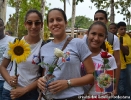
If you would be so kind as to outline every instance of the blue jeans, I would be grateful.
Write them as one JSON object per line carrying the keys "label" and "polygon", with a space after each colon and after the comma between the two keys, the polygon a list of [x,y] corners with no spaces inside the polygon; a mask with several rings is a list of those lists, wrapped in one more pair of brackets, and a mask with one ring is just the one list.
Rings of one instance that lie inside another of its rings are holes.
{"label": "blue jeans", "polygon": [[130,100],[131,100],[131,64],[127,64],[126,69],[126,73],[127,75],[126,80],[127,78],[126,83],[127,83],[126,86],[127,84],[126,91],[126,95],[129,96],[130,96]]}
{"label": "blue jeans", "polygon": [[3,88],[4,80],[0,80],[0,100],[3,100],[2,97]]}
{"label": "blue jeans", "polygon": [[126,69],[121,69],[119,82],[118,85],[118,95],[122,96],[126,96]]}
{"label": "blue jeans", "polygon": [[[38,90],[33,90],[20,97],[14,100],[37,100],[39,95],[37,91]],[[9,90],[3,89],[3,93],[2,94],[3,100],[12,100],[10,96],[10,91]]]}

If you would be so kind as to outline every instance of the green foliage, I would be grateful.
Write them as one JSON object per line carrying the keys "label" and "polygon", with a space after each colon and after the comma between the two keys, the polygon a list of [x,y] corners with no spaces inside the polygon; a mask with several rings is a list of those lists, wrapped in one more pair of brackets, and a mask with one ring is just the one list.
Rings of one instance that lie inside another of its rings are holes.
{"label": "green foliage", "polygon": [[[24,26],[24,19],[26,12],[30,9],[36,9],[40,11],[41,7],[40,9],[41,5],[41,0],[21,0],[19,3],[19,20],[18,33],[18,37],[22,37],[23,36],[26,34],[27,34],[27,32]],[[6,29],[9,30],[11,30],[14,34],[15,30],[16,14],[15,12],[11,17],[11,14],[8,23],[7,21]],[[15,0],[8,0],[8,5],[15,8],[16,7],[16,3]],[[46,5],[45,10],[47,13],[48,8]],[[45,28],[46,30],[46,25]]]}
{"label": "green foliage", "polygon": [[[130,10],[129,9],[131,6],[131,0],[119,0],[115,1],[117,0],[113,0],[112,1],[114,1],[114,5],[115,9],[119,10],[116,12],[122,14],[126,17],[122,19],[126,20],[125,19],[128,21],[130,16],[131,16]],[[107,10],[110,6],[111,2],[111,0],[95,0],[91,0],[92,4],[93,2],[94,4],[95,5],[97,9],[106,9],[106,12]]]}
{"label": "green foliage", "polygon": [[[81,3],[85,1],[83,0],[76,0],[76,4],[77,6],[80,1]],[[63,2],[65,1],[63,0],[59,0]],[[69,0],[68,1],[69,3]]]}
{"label": "green foliage", "polygon": [[[78,28],[83,28],[88,29],[89,27],[93,22],[93,20],[84,16],[76,16],[75,19],[75,27]],[[71,17],[68,21],[68,26],[71,27]]]}
{"label": "green foliage", "polygon": [[83,0],[77,0],[76,3],[77,6],[80,1],[81,3],[85,1]]}

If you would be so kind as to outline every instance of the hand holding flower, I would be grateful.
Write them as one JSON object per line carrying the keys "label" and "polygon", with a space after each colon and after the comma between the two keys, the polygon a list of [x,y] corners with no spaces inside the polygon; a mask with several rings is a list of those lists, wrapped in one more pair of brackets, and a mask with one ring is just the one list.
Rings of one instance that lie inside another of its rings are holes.
{"label": "hand holding flower", "polygon": [[6,82],[8,82],[10,86],[15,87],[17,87],[18,81],[18,77],[19,75],[15,76],[10,76],[9,80]]}
{"label": "hand holding flower", "polygon": [[56,48],[54,50],[54,54],[55,56],[54,61],[50,64],[43,62],[42,62],[38,65],[44,65],[49,68],[48,69],[48,70],[45,76],[44,75],[44,79],[43,77],[39,79],[37,84],[39,88],[43,91],[45,95],[44,94],[44,99],[48,99],[47,100],[52,98],[51,95],[53,95],[49,92],[56,93],[60,91],[64,89],[62,88],[66,87],[64,86],[67,85],[67,82],[64,83],[64,85],[60,85],[63,84],[63,80],[62,82],[60,81],[61,82],[60,84],[57,80],[54,84],[53,80],[54,82],[54,78],[55,76],[53,74],[54,70],[56,67],[60,69],[60,68],[57,64],[59,58],[64,56],[63,50],[62,52],[60,49]]}
{"label": "hand holding flower", "polygon": [[51,82],[48,86],[49,91],[53,93],[54,94],[58,93],[59,92],[68,88],[67,80],[58,80]]}
{"label": "hand holding flower", "polygon": [[43,77],[39,78],[37,81],[37,85],[39,89],[43,92],[45,92],[46,88],[46,82],[47,82],[45,78]]}

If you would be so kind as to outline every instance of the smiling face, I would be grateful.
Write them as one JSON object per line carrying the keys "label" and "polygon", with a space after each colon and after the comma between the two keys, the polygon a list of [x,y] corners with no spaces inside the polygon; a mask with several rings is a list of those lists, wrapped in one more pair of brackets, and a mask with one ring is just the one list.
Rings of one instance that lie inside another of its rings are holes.
{"label": "smiling face", "polygon": [[47,24],[48,22],[48,27],[51,32],[52,33],[54,37],[58,37],[64,35],[65,33],[65,31],[67,23],[65,19],[64,20],[64,16],[61,11],[57,10],[51,10],[48,15],[48,19],[46,20],[48,20]]}
{"label": "smiling face", "polygon": [[25,22],[25,26],[27,30],[29,35],[35,37],[40,35],[40,31],[43,25],[43,23],[37,13],[33,12],[31,13],[29,13],[27,17]]}
{"label": "smiling face", "polygon": [[88,37],[88,44],[89,48],[94,49],[100,49],[101,46],[105,40],[106,36],[106,32],[105,28],[101,25],[96,24],[95,26],[94,24],[90,30],[87,35]]}

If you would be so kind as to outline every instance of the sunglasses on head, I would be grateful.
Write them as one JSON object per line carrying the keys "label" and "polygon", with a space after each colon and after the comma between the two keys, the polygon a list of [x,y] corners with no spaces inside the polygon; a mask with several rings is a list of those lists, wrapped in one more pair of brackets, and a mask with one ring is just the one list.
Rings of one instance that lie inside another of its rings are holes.
{"label": "sunglasses on head", "polygon": [[35,26],[39,26],[41,23],[41,21],[34,21],[36,22],[30,21],[26,21],[26,24],[30,26],[33,25],[34,22]]}

